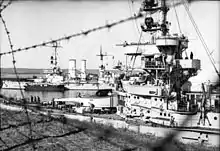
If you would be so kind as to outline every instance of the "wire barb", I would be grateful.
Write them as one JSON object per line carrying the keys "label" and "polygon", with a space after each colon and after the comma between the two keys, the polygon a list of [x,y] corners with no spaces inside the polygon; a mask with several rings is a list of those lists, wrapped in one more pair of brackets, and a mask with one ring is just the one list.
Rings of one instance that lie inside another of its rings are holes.
{"label": "wire barb", "polygon": [[0,3],[0,15],[12,2],[12,0],[9,0],[7,1],[8,3],[4,5],[3,6],[4,0],[2,0]]}
{"label": "wire barb", "polygon": [[56,42],[66,41],[76,37],[82,36],[86,36],[91,33],[94,32],[108,28],[107,29],[113,28],[112,27],[123,23],[129,21],[137,19],[142,17],[142,14],[140,14],[138,15],[129,17],[115,22],[106,24],[107,25],[97,27],[83,31],[73,34],[66,36],[61,37],[61,38],[50,40],[46,42],[41,43],[26,47],[22,48],[12,49],[14,51],[11,51],[0,53],[0,56],[11,54],[11,53],[15,53],[28,50],[40,47],[42,47],[48,44],[52,44]]}
{"label": "wire barb", "polygon": [[[30,121],[30,119],[28,113],[26,105],[25,107],[26,103],[26,100],[24,96],[24,94],[21,88],[20,78],[19,77],[16,66],[16,62],[13,49],[13,46],[9,30],[8,29],[5,21],[2,15],[1,14],[0,18],[3,24],[5,32],[6,32],[7,36],[11,51],[12,56],[12,60],[14,72],[16,76],[17,81],[19,85],[19,89],[21,94],[24,106],[24,109],[26,114],[27,122],[30,123],[29,126],[29,136],[26,136],[30,139],[32,139],[32,127]],[[35,148],[34,144],[32,144],[33,150],[35,150]]]}

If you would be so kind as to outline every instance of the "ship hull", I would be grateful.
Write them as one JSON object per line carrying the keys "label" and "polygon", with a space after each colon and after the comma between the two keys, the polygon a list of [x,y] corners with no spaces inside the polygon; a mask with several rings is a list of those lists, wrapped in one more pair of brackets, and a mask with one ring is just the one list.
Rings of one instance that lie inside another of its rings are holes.
{"label": "ship hull", "polygon": [[107,85],[104,85],[96,83],[92,84],[94,83],[67,83],[66,85],[65,83],[65,88],[71,90],[109,90],[113,88]]}
{"label": "ship hull", "polygon": [[[190,128],[206,130],[215,130],[220,131],[219,126],[220,128],[220,124],[219,121],[220,115],[219,113],[209,112],[207,113],[207,117],[204,121],[204,119],[201,119],[201,115],[203,115],[203,113],[202,112],[198,112],[195,114],[190,115],[186,113],[187,114],[181,114],[178,112],[170,110],[162,111],[161,111],[157,109],[151,109],[150,111],[151,113],[149,121],[165,126],[178,127]],[[188,121],[183,125],[182,125],[185,119],[186,119],[188,118]],[[173,116],[173,124],[171,121]],[[188,117],[189,115],[190,117],[189,119]]]}
{"label": "ship hull", "polygon": [[65,89],[64,85],[57,85],[43,84],[36,84],[34,85],[29,85],[25,86],[24,90],[27,91],[56,91],[63,92]]}
{"label": "ship hull", "polygon": [[122,81],[122,85],[124,90],[125,91],[131,94],[145,96],[162,96],[162,88],[160,86],[144,85],[133,85],[128,83],[130,82],[126,81]]}
{"label": "ship hull", "polygon": [[20,89],[24,89],[26,84],[25,82],[20,82],[20,87],[19,84],[17,81],[3,81],[2,88],[3,89],[15,89],[13,90]]}
{"label": "ship hull", "polygon": [[[205,119],[204,113],[200,111],[196,112],[185,111],[183,112],[177,111],[177,106],[176,102],[170,103],[167,104],[163,98],[157,99],[155,98],[157,97],[152,97],[144,98],[139,96],[133,95],[126,93],[121,92],[117,94],[120,95],[122,101],[124,102],[122,106],[122,109],[118,109],[118,114],[121,115],[129,117],[140,117],[143,121],[148,122],[167,127],[167,126],[179,128],[181,127],[188,128],[195,128],[206,130],[215,130],[220,131],[219,126],[220,128],[220,121],[219,123],[220,114],[217,112],[210,112],[212,111],[207,112],[206,117]],[[190,117],[186,124],[182,125],[184,121],[188,118],[189,115]]]}
{"label": "ship hull", "polygon": [[98,96],[106,96],[110,93],[112,93],[113,89],[112,87],[106,85],[95,83],[68,83],[66,84],[65,85],[65,89],[68,90],[74,90],[78,91],[76,90],[85,91],[89,91],[96,92],[94,93]]}

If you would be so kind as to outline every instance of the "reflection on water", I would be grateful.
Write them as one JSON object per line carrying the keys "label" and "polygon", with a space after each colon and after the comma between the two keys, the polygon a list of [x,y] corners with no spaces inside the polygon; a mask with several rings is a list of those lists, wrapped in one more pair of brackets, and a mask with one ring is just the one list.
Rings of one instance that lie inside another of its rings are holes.
{"label": "reflection on water", "polygon": [[[41,101],[50,101],[54,98],[62,98],[75,97],[79,94],[77,93],[81,93],[81,96],[90,96],[95,94],[95,91],[85,91],[67,90],[69,91],[59,92],[55,92],[39,91],[34,92],[30,91],[23,91],[25,96],[25,98],[30,98],[31,96],[35,97],[39,96]],[[1,89],[0,88],[0,93],[8,97],[21,98],[21,94],[20,90]]]}

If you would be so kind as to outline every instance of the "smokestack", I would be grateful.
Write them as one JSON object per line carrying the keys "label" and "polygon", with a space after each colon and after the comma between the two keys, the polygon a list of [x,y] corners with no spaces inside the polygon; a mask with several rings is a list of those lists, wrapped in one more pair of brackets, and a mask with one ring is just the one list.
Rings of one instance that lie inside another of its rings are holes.
{"label": "smokestack", "polygon": [[69,72],[68,70],[69,74],[69,78],[76,78],[76,59],[69,59]]}
{"label": "smokestack", "polygon": [[81,78],[82,80],[86,80],[86,60],[84,59],[82,59],[81,64]]}

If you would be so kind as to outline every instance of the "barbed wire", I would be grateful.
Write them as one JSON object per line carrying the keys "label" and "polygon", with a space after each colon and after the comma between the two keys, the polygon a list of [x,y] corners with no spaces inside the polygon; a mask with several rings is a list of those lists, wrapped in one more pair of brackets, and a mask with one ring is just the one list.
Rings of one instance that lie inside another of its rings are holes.
{"label": "barbed wire", "polygon": [[21,88],[20,79],[16,68],[16,64],[15,57],[13,51],[13,46],[9,30],[8,30],[5,20],[4,20],[2,15],[0,13],[0,18],[3,24],[4,28],[5,31],[7,36],[11,51],[12,57],[13,69],[16,76],[16,79],[19,85],[19,89],[22,97],[24,100],[24,94]]}
{"label": "barbed wire", "polygon": [[[14,148],[17,148],[21,146],[25,145],[25,143],[35,143],[33,142],[38,141],[42,140],[38,138],[37,139],[33,139],[29,137],[30,136],[20,131],[19,132],[19,128],[23,127],[29,124],[28,122],[23,122],[19,123],[19,122],[16,118],[15,116],[14,118],[14,112],[12,115],[10,111],[8,111],[7,114],[7,118],[11,118],[14,122],[15,120],[17,124],[12,124],[14,125],[9,124],[9,126],[5,127],[4,127],[0,130],[2,134],[5,130],[12,128],[14,128],[16,131],[18,133],[26,138],[28,138],[27,140],[22,143],[17,144],[13,146],[7,146],[7,149],[4,150],[10,150]],[[45,120],[44,118],[48,116],[42,116],[44,115],[40,114],[40,110],[37,112],[37,110],[35,110],[33,111],[35,112],[31,112],[34,110],[31,109],[29,109],[29,112],[35,113],[38,113],[37,114],[36,118],[37,116],[44,117],[39,120],[34,121],[32,120],[31,119],[30,124],[33,124],[35,126],[38,124],[51,122],[54,121],[58,121],[59,119],[54,118],[54,119],[50,117],[47,121],[47,119]],[[22,102],[18,103],[17,104],[17,100],[15,100],[11,103],[16,102],[16,106],[18,106],[23,107],[23,103]],[[41,135],[41,134],[34,130],[32,130],[35,134],[40,135]],[[50,136],[44,135],[44,137],[57,137],[54,135],[55,136]],[[59,136],[65,135],[66,134],[63,134]],[[7,101],[11,102],[10,100]],[[21,114],[20,111],[19,113]],[[44,139],[46,138],[41,138]]]}
{"label": "barbed wire", "polygon": [[143,16],[140,12],[138,15],[133,16],[123,19],[120,20],[112,23],[107,23],[106,25],[100,26],[83,31],[73,34],[67,36],[63,36],[63,37],[51,40],[30,46],[22,48],[14,49],[12,50],[14,51],[11,51],[0,53],[1,57],[3,55],[12,54],[10,53],[15,53],[23,51],[25,51],[36,48],[45,46],[49,44],[52,44],[58,42],[64,41],[68,41],[73,38],[81,36],[86,36],[91,33],[94,32],[105,29],[109,29],[113,27],[114,26],[121,24],[128,21],[135,20],[142,17]]}
{"label": "barbed wire", "polygon": [[4,0],[2,0],[0,3],[0,15],[12,2],[12,0],[9,0],[7,1],[8,3],[4,5],[3,6]]}
{"label": "barbed wire", "polygon": [[[124,22],[141,17],[141,15],[133,17],[130,17],[126,19],[121,20],[117,22],[115,22],[111,24],[106,24],[105,26],[101,26],[78,33],[63,37],[55,40],[51,40],[47,42],[35,45],[21,49],[14,50],[11,38],[10,33],[6,25],[6,23],[1,14],[0,12],[0,17],[7,35],[11,51],[6,53],[0,54],[0,55],[7,54],[12,54],[13,63],[14,69],[14,71],[16,75],[17,81],[18,81],[21,92],[21,94],[24,101],[24,95],[21,89],[19,78],[16,68],[16,63],[14,55],[14,53],[19,51],[33,49],[31,48],[36,48],[42,46],[46,46],[48,44],[52,44],[56,42],[64,40],[68,40],[74,37],[81,36],[81,35],[85,35],[85,36],[92,32],[94,32],[103,29],[107,28],[110,29],[111,27]],[[29,118],[27,114],[28,120],[27,124],[29,124],[30,125],[29,129],[30,131],[30,140],[32,140],[32,131],[33,131],[31,127],[31,123]],[[7,6],[6,4],[1,11],[1,12],[9,5],[11,4],[9,2]],[[25,105],[26,113],[27,113],[27,107]],[[22,105],[23,107],[25,104],[25,102],[23,102]],[[29,138],[29,137],[21,133],[24,136],[28,138]],[[21,145],[17,145],[13,147],[20,146]],[[28,140],[27,142],[29,142]],[[33,148],[34,150],[34,147]]]}
{"label": "barbed wire", "polygon": [[[6,33],[10,47],[11,52],[12,56],[12,60],[14,72],[15,73],[17,82],[18,82],[19,88],[22,98],[24,104],[24,108],[27,120],[29,127],[29,136],[26,136],[31,139],[32,139],[32,127],[30,121],[30,119],[28,113],[26,105],[25,107],[26,102],[25,102],[26,100],[24,96],[24,94],[21,88],[20,78],[19,77],[16,67],[16,62],[13,50],[13,46],[12,41],[10,34],[10,33],[7,26],[5,21],[2,15],[2,11],[8,7],[12,2],[11,0],[7,3],[7,4],[3,6],[3,7],[0,11],[0,18],[3,24],[4,29]],[[34,151],[35,149],[34,144],[32,144]]]}
{"label": "barbed wire", "polygon": [[[5,32],[6,32],[10,47],[11,51],[3,53],[0,53],[1,57],[3,55],[12,54],[13,63],[14,71],[16,75],[17,81],[18,81],[20,90],[23,100],[20,105],[25,109],[25,113],[27,117],[27,122],[25,123],[29,124],[29,133],[30,137],[25,134],[21,133],[21,135],[27,136],[28,140],[20,144],[13,146],[8,147],[6,150],[14,149],[27,144],[32,144],[33,149],[35,149],[34,144],[36,141],[40,141],[43,139],[51,137],[63,137],[69,134],[74,134],[74,132],[70,132],[68,133],[55,136],[46,136],[38,138],[32,138],[32,132],[33,132],[37,133],[32,128],[31,124],[33,124],[33,121],[29,119],[28,109],[29,109],[26,104],[26,100],[24,97],[23,91],[21,89],[20,80],[16,67],[16,62],[15,58],[14,53],[32,49],[44,46],[58,42],[66,40],[70,40],[72,38],[84,35],[85,36],[86,36],[90,33],[98,31],[104,29],[109,29],[114,26],[125,22],[139,18],[143,16],[140,14],[136,16],[131,17],[109,24],[108,24],[94,28],[74,34],[45,42],[27,47],[15,49],[13,49],[13,45],[9,30],[8,29],[6,25],[6,23],[1,14],[2,11],[8,7],[11,3],[10,4],[4,5],[2,9],[0,9],[0,16],[2,23],[3,23]],[[142,141],[143,142],[136,140],[135,139],[126,135],[122,136],[114,132],[109,133],[109,131],[105,131],[105,129],[100,129],[103,131],[101,139],[103,140],[111,143],[111,142],[108,138],[112,136],[117,136],[123,138],[129,142],[135,144],[135,146],[139,145],[145,147],[145,148],[149,148],[153,150],[163,149],[165,143],[165,145],[166,145],[171,142],[173,138],[177,135],[178,132],[172,133],[165,138],[161,143],[159,146],[155,147],[151,146],[153,145]],[[191,116],[188,116],[184,121],[185,124],[188,121]],[[65,124],[71,124],[67,121],[65,121],[65,120],[61,122]],[[91,128],[91,125],[86,125],[83,127],[89,128]],[[39,110],[35,110],[36,114],[42,112]],[[79,131],[79,133],[81,129],[83,131],[86,129],[82,129],[82,127],[80,127]],[[50,117],[51,119],[51,116],[44,115],[46,116],[44,117]],[[4,143],[4,141],[0,138],[2,142]],[[74,126],[73,122],[71,125]]]}
{"label": "barbed wire", "polygon": [[[49,117],[50,119],[50,121],[54,121],[59,122],[66,125],[77,128],[79,130],[73,131],[75,130],[72,130],[69,132],[62,134],[50,136],[51,135],[42,135],[42,137],[36,138],[32,140],[27,140],[21,143],[17,144],[13,146],[7,146],[7,149],[4,150],[9,150],[17,148],[28,144],[32,142],[35,142],[52,137],[52,138],[61,137],[72,134],[77,133],[84,131],[85,133],[89,133],[91,135],[95,137],[97,137],[97,141],[105,141],[113,145],[113,146],[122,147],[124,147],[116,143],[110,143],[112,142],[108,139],[111,137],[117,135],[115,136],[119,136],[130,143],[134,145],[138,145],[147,147],[143,141],[140,141],[133,138],[132,136],[126,135],[121,136],[119,133],[104,127],[101,127],[103,126],[98,124],[94,125],[90,125],[93,123],[83,122],[82,123],[84,124],[81,126],[77,126],[77,124],[81,122],[81,121],[69,119],[64,118],[66,117],[59,118],[61,117],[53,117],[53,115],[49,115],[41,114],[41,110],[35,109],[34,110],[30,109],[32,111],[30,112],[36,113],[44,117]],[[96,133],[86,132],[87,129],[93,129],[91,130],[97,129],[99,130],[98,135]],[[19,124],[16,126],[14,125],[13,127],[19,127],[27,123],[21,123],[23,124]],[[33,123],[36,124],[38,124],[42,122],[43,121],[37,121]],[[24,134],[21,132],[17,132],[20,134],[26,137],[28,136]],[[23,106],[23,104],[17,104],[17,106]],[[13,116],[14,115],[11,115],[12,119],[14,119]],[[35,133],[39,133],[37,132],[33,130]],[[7,129],[3,129],[2,131],[6,130]]]}
{"label": "barbed wire", "polygon": [[[6,150],[10,149],[14,149],[28,144],[43,140],[44,139],[50,138],[63,137],[74,134],[75,133],[82,132],[82,131],[87,134],[89,134],[97,138],[97,141],[104,141],[109,143],[117,147],[124,148],[123,150],[135,150],[141,147],[154,151],[158,150],[167,150],[167,145],[168,147],[171,142],[172,144],[173,139],[178,133],[178,131],[173,132],[168,135],[163,139],[162,140],[155,143],[152,143],[146,142],[142,140],[138,140],[129,135],[125,134],[119,134],[121,133],[115,130],[117,129],[112,129],[112,127],[103,127],[97,123],[95,125],[91,123],[87,122],[78,121],[78,120],[69,119],[64,116],[57,116],[55,113],[56,117],[55,118],[53,114],[42,114],[42,110],[37,109],[29,108],[29,112],[33,113],[46,118],[50,118],[48,122],[53,121],[59,122],[63,124],[68,126],[77,128],[79,130],[72,130],[61,134],[51,135],[42,135],[36,131],[34,130],[32,131],[41,136],[38,139],[38,137],[31,140],[27,140],[21,143],[17,144],[13,146],[9,146]],[[133,148],[125,148],[121,145],[111,141],[111,137],[119,137],[131,144],[137,146]],[[181,125],[183,126],[184,125],[191,119],[193,115],[189,115],[183,122]],[[95,133],[86,131],[84,131],[88,129],[93,130],[98,129],[100,133]],[[31,121],[32,125],[33,123],[38,124],[44,121],[45,120],[39,120],[35,121]],[[182,147],[177,144],[175,144],[175,146],[182,150],[184,150]],[[21,102],[22,103],[17,103],[16,106],[20,106],[23,107],[23,103]],[[80,122],[83,126],[77,126]],[[21,132],[20,132],[18,132],[22,135],[27,136]],[[17,126],[23,126],[22,124],[18,124]]]}
{"label": "barbed wire", "polygon": [[[36,109],[31,111],[38,114],[44,117],[48,117],[51,119],[48,122],[54,121],[62,123],[66,125],[72,126],[70,127],[71,131],[66,133],[54,135],[41,135],[36,131],[33,130],[33,131],[41,136],[41,137],[33,139],[34,140],[27,140],[21,143],[17,144],[13,146],[7,146],[7,149],[4,150],[7,150],[14,149],[22,146],[25,145],[29,144],[31,142],[35,142],[40,141],[44,139],[51,138],[56,138],[63,137],[74,134],[84,131],[90,128],[90,129],[94,129],[96,127],[90,127],[92,126],[88,123],[83,124],[83,126],[81,127],[77,126],[76,120],[75,122],[71,122],[72,120],[63,119],[58,117],[58,118],[52,116],[41,114],[40,114],[40,110]],[[17,128],[21,126],[28,124],[25,122],[21,124],[14,125],[11,127]],[[104,134],[106,129],[104,129],[98,125],[96,125],[102,133],[103,130],[103,135],[105,136]],[[37,120],[39,121],[35,121],[34,124],[38,124],[42,122],[42,120]],[[99,135],[91,134],[99,139],[96,140],[100,140]],[[17,133],[21,134],[21,135],[26,137],[26,135],[20,132]],[[78,129],[79,130],[72,130],[72,127],[74,127]],[[17,105],[22,107],[24,105],[19,103]],[[3,129],[1,130],[3,131],[9,128],[7,127]],[[15,120],[16,120],[13,116],[12,114],[11,117],[11,118]],[[107,141],[104,137],[103,140]],[[67,141],[71,142],[70,140]]]}
{"label": "barbed wire", "polygon": [[5,0],[1,0],[0,3],[0,7],[2,7],[2,5],[4,1]]}

